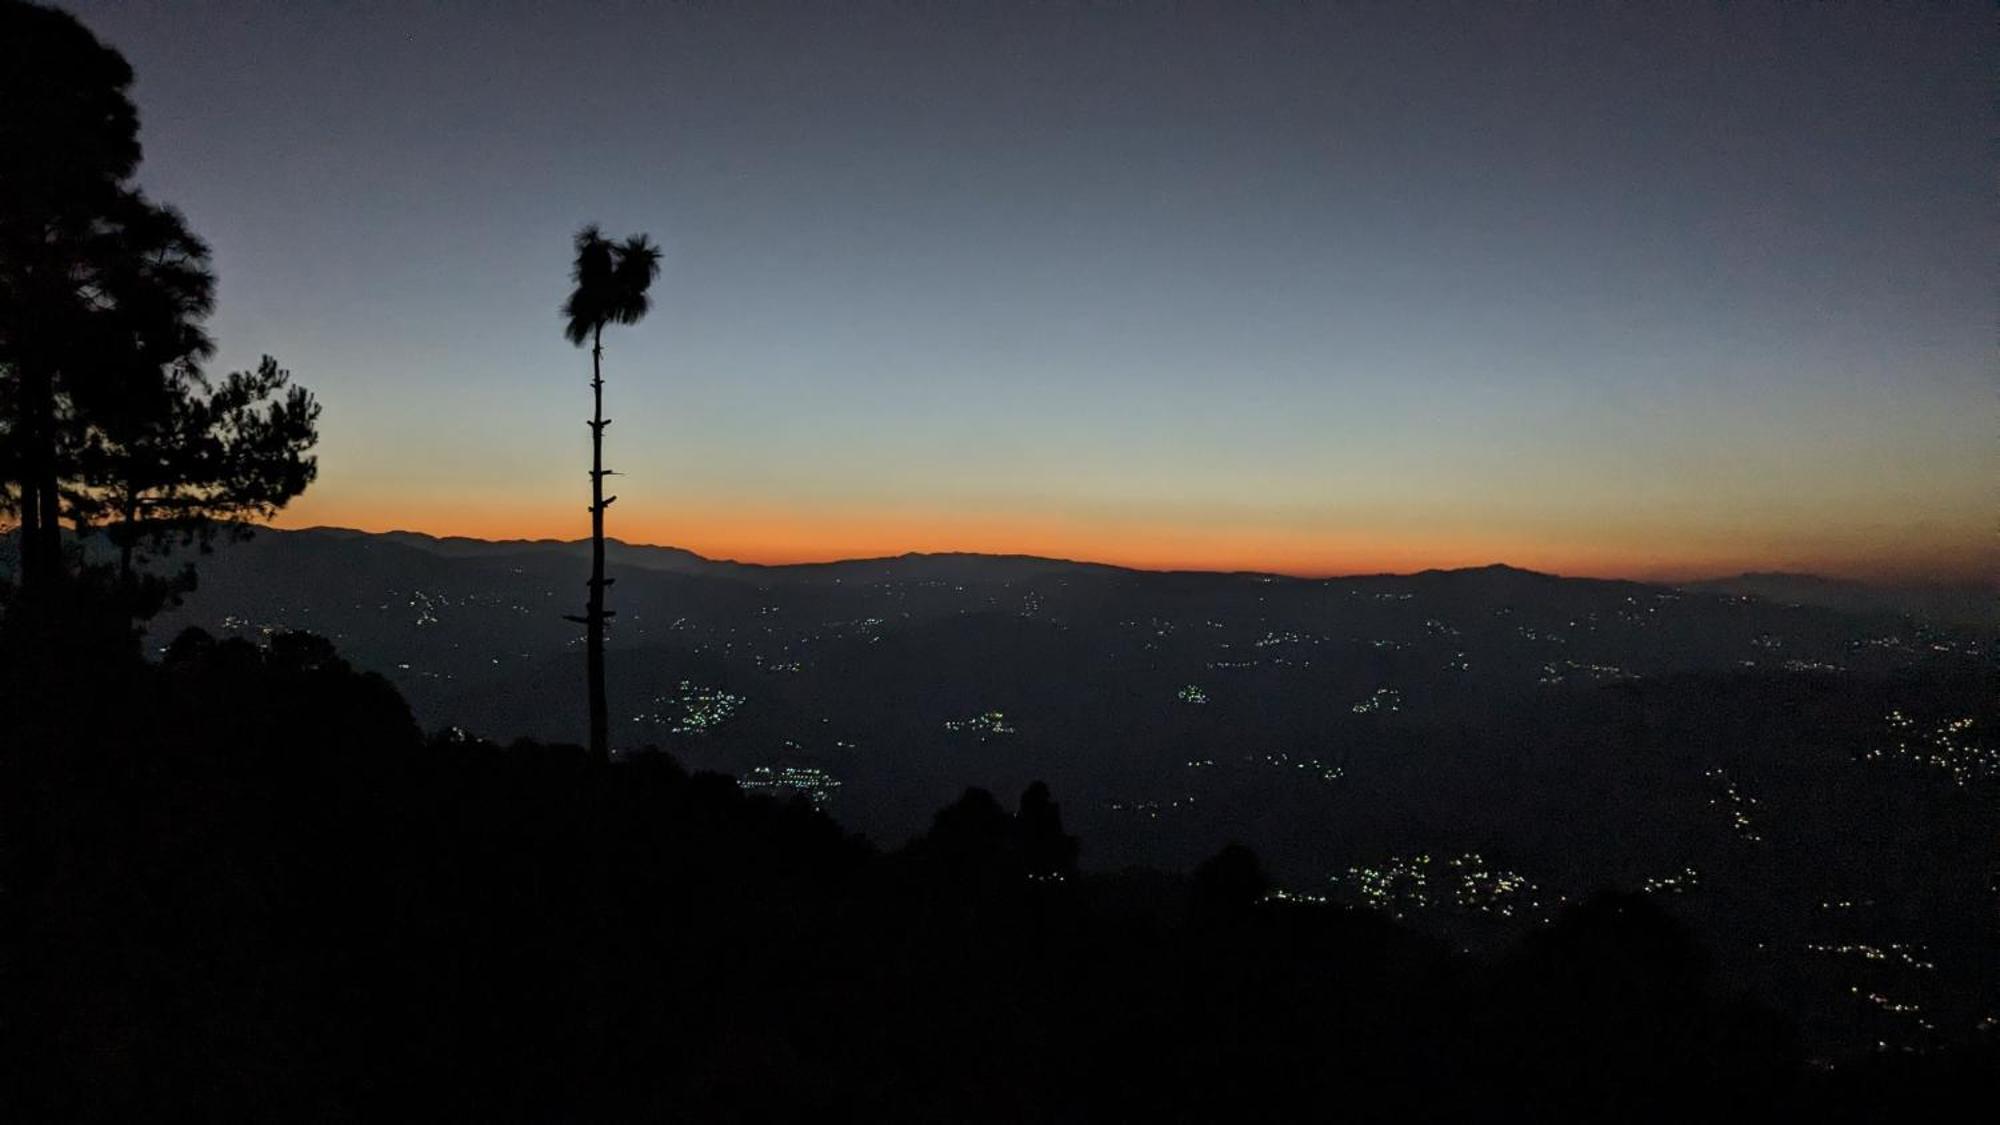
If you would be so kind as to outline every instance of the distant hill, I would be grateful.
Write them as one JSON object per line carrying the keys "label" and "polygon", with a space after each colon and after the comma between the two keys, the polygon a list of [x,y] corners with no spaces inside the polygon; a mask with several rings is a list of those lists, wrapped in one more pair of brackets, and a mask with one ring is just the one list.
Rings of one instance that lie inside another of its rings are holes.
{"label": "distant hill", "polygon": [[1750,572],[1744,574],[1689,583],[1685,589],[1754,597],[1781,604],[1822,607],[1860,613],[1893,613],[1938,623],[2000,629],[2000,584],[1972,585],[1882,585],[1798,573],[1776,572]]}
{"label": "distant hill", "polygon": [[[1168,589],[1248,581],[1291,584],[1405,582],[1433,591],[1482,598],[1551,595],[1561,590],[1680,590],[1696,594],[1757,599],[1781,606],[1813,607],[1872,617],[1904,617],[1920,622],[1990,631],[2000,628],[2000,581],[1983,584],[1882,584],[1788,572],[1753,572],[1668,585],[1613,579],[1573,578],[1496,563],[1473,567],[1426,570],[1407,575],[1381,573],[1313,579],[1250,571],[1160,571],[1030,555],[940,552],[790,564],[767,564],[710,558],[681,547],[631,543],[607,539],[607,560],[612,567],[767,584],[829,584],[887,582],[1009,583],[1050,576],[1122,577]],[[397,530],[382,533],[321,525],[300,530],[256,529],[253,536],[266,544],[285,543],[285,555],[337,555],[378,546],[416,552],[442,560],[488,563],[512,560],[537,571],[557,560],[588,560],[590,540],[524,539],[489,540]],[[12,536],[0,536],[0,579],[12,575],[16,545]]]}
{"label": "distant hill", "polygon": [[[851,716],[932,726],[995,707],[1076,712],[1069,733],[1135,731],[1162,719],[1152,711],[1191,684],[1212,695],[1228,682],[1247,712],[1243,731],[1296,728],[1365,703],[1379,688],[1396,692],[1404,715],[1481,720],[1491,708],[1556,685],[1747,668],[1866,672],[1991,641],[1991,631],[1919,637],[1920,624],[1858,596],[1840,608],[1743,589],[1568,578],[1501,565],[1321,580],[1249,573],[1143,571],[1056,559],[952,553],[774,566],[714,560],[680,548],[612,543],[614,649],[638,655],[614,661],[612,695],[642,740],[669,732],[680,681],[696,680],[758,698],[777,742],[800,740],[785,724]],[[189,624],[221,633],[305,629],[333,638],[353,660],[394,680],[427,726],[457,725],[495,736],[574,737],[577,629],[563,618],[581,607],[587,542],[498,541],[322,528],[262,532],[197,559],[200,588],[150,628],[155,647]],[[1132,676],[1147,681],[1139,701],[1113,697]],[[778,685],[793,716],[771,714]]]}
{"label": "distant hill", "polygon": [[[629,543],[613,538],[607,540],[607,562],[648,570],[785,581],[920,579],[998,581],[1061,570],[1120,570],[1113,566],[1031,556],[949,552],[935,553],[911,552],[895,556],[790,564],[763,564],[709,558],[680,547]],[[590,540],[521,539],[495,541],[464,537],[439,537],[412,531],[373,533],[334,527],[316,527],[278,534],[314,536],[337,541],[379,540],[454,559],[493,559],[529,555],[588,559]]]}
{"label": "distant hill", "polygon": [[[549,539],[486,540],[459,536],[440,537],[417,532],[399,530],[380,533],[369,533],[346,528],[316,527],[294,533],[343,540],[375,539],[454,559],[488,559],[527,554],[554,554],[587,560],[591,546],[588,539],[569,541]],[[691,551],[673,547],[628,544],[613,538],[607,541],[607,559],[623,564],[658,570],[689,571],[719,565]]]}

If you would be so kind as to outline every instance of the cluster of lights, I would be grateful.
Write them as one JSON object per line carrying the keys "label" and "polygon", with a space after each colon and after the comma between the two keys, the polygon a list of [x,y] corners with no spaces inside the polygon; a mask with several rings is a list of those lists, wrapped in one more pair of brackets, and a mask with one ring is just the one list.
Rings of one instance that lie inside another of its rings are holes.
{"label": "cluster of lights", "polygon": [[995,710],[986,712],[968,719],[946,721],[943,727],[949,732],[975,732],[983,737],[990,736],[1007,735],[1016,733],[1016,728],[1007,722],[1002,711]]}
{"label": "cluster of lights", "polygon": [[1190,684],[1181,688],[1177,693],[1177,698],[1184,703],[1200,705],[1208,703],[1208,694],[1198,685]]}
{"label": "cluster of lights", "polygon": [[[1726,802],[1730,817],[1732,830],[1745,840],[1753,843],[1762,841],[1762,837],[1755,829],[1749,813],[1750,809],[1760,803],[1757,798],[1746,796],[1721,767],[1706,770],[1704,776],[1721,784],[1723,796],[1721,800]],[[1710,798],[1709,803],[1714,806],[1719,803],[1718,798]]]}
{"label": "cluster of lights", "polygon": [[[887,622],[884,618],[870,616],[862,619],[833,621],[824,623],[824,628],[832,632],[835,636],[850,635],[867,635],[868,643],[878,643],[880,639],[879,629]],[[908,616],[906,611],[902,616]]]}
{"label": "cluster of lights", "polygon": [[[1648,619],[1658,615],[1658,609],[1656,605],[1641,606],[1635,597],[1627,596],[1624,600],[1625,605],[1633,607],[1629,610],[1622,609],[1616,614],[1619,620],[1638,627],[1643,627],[1648,623]],[[1654,596],[1656,600],[1672,601],[1677,599],[1676,595],[1662,594]]]}
{"label": "cluster of lights", "polygon": [[[1922,1010],[1918,1004],[1892,1001],[1889,997],[1873,991],[1863,993],[1859,987],[1851,986],[1848,992],[1882,1011],[1897,1014],[1913,1016],[1920,1027],[1927,1031],[1935,1031],[1935,1026],[1917,1014]],[[1878,1042],[1878,1049],[1886,1049],[1886,1043]]]}
{"label": "cluster of lights", "polygon": [[1663,893],[1680,894],[1692,889],[1699,884],[1699,871],[1693,867],[1685,867],[1680,873],[1662,877],[1648,877],[1641,886],[1645,893]]}
{"label": "cluster of lights", "polygon": [[1863,994],[1857,986],[1850,986],[1850,993],[1860,995],[1867,1002],[1890,1012],[1907,1013],[1913,1013],[1921,1010],[1919,1005],[1896,1002],[1879,993],[1871,992]]}
{"label": "cluster of lights", "polygon": [[815,807],[824,806],[843,783],[825,771],[817,768],[784,766],[777,767],[761,766],[752,769],[750,773],[739,778],[739,786],[745,790],[804,795]]}
{"label": "cluster of lights", "polygon": [[1121,801],[1110,802],[1109,807],[1111,811],[1142,816],[1151,820],[1158,820],[1162,812],[1171,812],[1186,807],[1192,807],[1195,803],[1195,798],[1191,795],[1184,798],[1159,801],[1152,800],[1131,802]]}
{"label": "cluster of lights", "polygon": [[1364,714],[1380,712],[1396,712],[1400,710],[1401,699],[1400,692],[1396,689],[1384,687],[1375,690],[1370,696],[1351,706],[1351,712],[1358,714]]}
{"label": "cluster of lights", "polygon": [[1433,858],[1427,853],[1411,857],[1391,856],[1379,866],[1351,866],[1344,875],[1330,876],[1330,882],[1351,887],[1363,905],[1388,912],[1400,920],[1408,910],[1429,910],[1437,900],[1467,912],[1512,919],[1521,910],[1540,911],[1542,903],[1533,896],[1537,887],[1520,873],[1494,867],[1478,853],[1467,853],[1445,860],[1435,879]]}
{"label": "cluster of lights", "polygon": [[1612,681],[1636,678],[1633,674],[1617,666],[1587,663],[1570,660],[1543,664],[1543,674],[1537,681],[1544,686],[1560,684],[1573,675],[1595,681]]}
{"label": "cluster of lights", "polygon": [[1344,768],[1338,764],[1328,763],[1316,758],[1294,759],[1284,751],[1260,755],[1246,755],[1245,760],[1279,768],[1306,772],[1328,782],[1337,780],[1344,776]]}
{"label": "cluster of lights", "polygon": [[2000,747],[1982,745],[1969,736],[1977,721],[1971,717],[1951,718],[1937,724],[1925,733],[1918,734],[1915,720],[1899,710],[1893,710],[1885,717],[1894,742],[1890,750],[1873,749],[1863,756],[1867,760],[1878,760],[1890,756],[1939,769],[1951,776],[1955,784],[1962,787],[1981,777],[2000,776]]}
{"label": "cluster of lights", "polygon": [[1850,646],[1856,648],[1869,647],[1878,648],[1904,655],[1914,655],[1929,652],[1956,652],[1977,653],[1984,649],[1986,642],[1962,640],[1934,634],[1920,629],[1916,638],[1907,639],[1899,635],[1871,638],[1850,642]]}
{"label": "cluster of lights", "polygon": [[[1516,872],[1494,868],[1477,853],[1468,853],[1447,861],[1453,880],[1454,904],[1462,909],[1508,917],[1513,917],[1517,904],[1535,890],[1534,884]],[[1539,902],[1528,902],[1529,907],[1539,908]]]}
{"label": "cluster of lights", "polygon": [[406,604],[417,611],[414,624],[419,627],[439,624],[440,619],[436,612],[436,608],[450,605],[449,599],[442,594],[432,595],[419,590],[412,592]]}
{"label": "cluster of lights", "polygon": [[1403,917],[1403,908],[1426,909],[1430,906],[1428,878],[1430,856],[1425,854],[1409,859],[1392,855],[1378,867],[1350,867],[1344,876],[1333,876],[1329,881],[1351,885],[1364,905],[1389,912],[1399,919]]}
{"label": "cluster of lights", "polygon": [[1810,943],[1805,946],[1806,951],[1839,956],[1856,956],[1868,961],[1885,962],[1893,960],[1918,971],[1935,971],[1936,964],[1924,957],[1924,946],[1892,943],[1885,948],[1861,943],[1840,944]]}
{"label": "cluster of lights", "polygon": [[634,721],[666,726],[673,734],[700,734],[712,730],[730,718],[744,701],[743,697],[719,689],[702,686],[682,679],[673,694],[657,696],[652,700],[654,711],[636,716]]}

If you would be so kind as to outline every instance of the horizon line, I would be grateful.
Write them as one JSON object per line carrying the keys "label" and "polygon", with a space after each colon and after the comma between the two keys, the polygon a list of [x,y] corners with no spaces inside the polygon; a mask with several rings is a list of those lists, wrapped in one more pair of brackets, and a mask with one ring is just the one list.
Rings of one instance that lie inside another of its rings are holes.
{"label": "horizon line", "polygon": [[[1308,581],[1393,577],[1499,569],[1560,579],[1627,582],[1644,585],[1673,586],[1751,577],[1782,577],[1848,583],[1866,587],[1917,589],[1995,589],[2000,583],[1969,578],[1955,580],[1944,578],[1890,580],[1796,570],[1744,570],[1673,577],[1638,577],[1621,574],[1571,574],[1520,566],[1502,560],[1457,566],[1426,567],[1414,570],[1302,571],[1186,566],[1153,566],[1016,551],[921,550],[783,561],[769,561],[708,555],[694,549],[670,543],[636,542],[607,534],[606,542],[628,548],[680,552],[706,563],[766,569],[892,561],[909,558],[969,558],[1014,559],[1153,574],[1199,574],[1275,578]],[[500,546],[510,544],[575,546],[589,544],[589,536],[570,538],[524,536],[497,538],[460,534],[440,534],[404,526],[378,530],[334,524],[281,527],[264,523],[256,527],[292,533],[339,532],[370,536],[407,535],[438,541],[456,540]]]}

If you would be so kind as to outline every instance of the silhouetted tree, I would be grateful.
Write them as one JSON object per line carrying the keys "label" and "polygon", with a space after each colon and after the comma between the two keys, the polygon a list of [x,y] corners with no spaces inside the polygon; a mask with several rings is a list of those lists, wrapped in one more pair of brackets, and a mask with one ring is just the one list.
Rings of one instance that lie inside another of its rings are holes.
{"label": "silhouetted tree", "polygon": [[643,233],[614,245],[593,223],[577,233],[572,278],[576,285],[563,307],[566,337],[573,345],[591,344],[593,401],[591,479],[592,567],[584,616],[567,618],[586,625],[590,736],[590,751],[599,758],[608,757],[608,717],[604,678],[604,637],[606,624],[613,613],[605,608],[605,588],[611,581],[604,576],[604,511],[617,497],[603,495],[603,478],[611,473],[602,466],[603,430],[611,421],[603,416],[602,331],[607,324],[635,324],[651,309],[648,291],[659,270],[660,252]]}
{"label": "silhouetted tree", "polygon": [[136,115],[127,96],[130,67],[66,15],[30,5],[0,2],[0,144],[9,155],[0,165],[0,370],[1,502],[20,516],[22,586],[31,591],[68,575],[60,538],[65,517],[80,531],[108,521],[121,554],[120,589],[130,610],[143,614],[151,608],[133,597],[135,556],[146,543],[207,543],[219,522],[267,518],[312,481],[317,405],[272,361],[211,388],[199,366],[214,350],[204,324],[214,304],[207,248],[174,210],[151,203],[127,182],[137,162]]}
{"label": "silhouetted tree", "polygon": [[125,60],[65,12],[13,0],[0,0],[0,153],[0,294],[0,446],[6,485],[2,499],[19,518],[22,584],[30,590],[60,572],[58,467],[60,382],[64,369],[64,344],[76,344],[78,315],[87,309],[93,271],[86,268],[102,217],[127,194],[123,184],[140,160],[136,110],[127,94],[134,75]]}
{"label": "silhouetted tree", "polygon": [[1059,804],[1054,801],[1046,783],[1036,780],[1023,792],[1016,819],[1025,866],[1030,877],[1042,879],[1071,877],[1075,874],[1080,847],[1078,839],[1064,831]]}
{"label": "silhouetted tree", "polygon": [[232,372],[216,386],[191,365],[176,363],[140,372],[124,400],[105,403],[81,460],[83,480],[75,499],[78,520],[104,523],[120,555],[119,584],[130,595],[138,594],[135,562],[150,548],[207,546],[218,532],[247,535],[249,520],[268,519],[309,485],[316,475],[316,459],[308,453],[316,441],[319,407],[308,390],[290,384],[290,375],[267,355],[255,371]]}
{"label": "silhouetted tree", "polygon": [[955,880],[964,881],[976,878],[995,878],[1011,869],[1012,820],[989,790],[975,787],[966,790],[959,799],[936,813],[925,841]]}
{"label": "silhouetted tree", "polygon": [[1191,908],[1196,917],[1206,920],[1217,920],[1243,914],[1265,898],[1272,884],[1256,854],[1243,844],[1232,842],[1199,866],[1194,875]]}

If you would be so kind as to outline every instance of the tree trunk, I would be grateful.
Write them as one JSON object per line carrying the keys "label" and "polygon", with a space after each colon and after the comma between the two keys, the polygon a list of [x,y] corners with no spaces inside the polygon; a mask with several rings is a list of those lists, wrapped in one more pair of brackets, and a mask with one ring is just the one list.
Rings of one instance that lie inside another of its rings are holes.
{"label": "tree trunk", "polygon": [[42,569],[44,581],[58,581],[66,574],[66,568],[62,553],[60,491],[51,435],[44,440],[44,454],[39,483],[41,508]]}
{"label": "tree trunk", "polygon": [[120,551],[120,590],[129,595],[132,589],[133,579],[134,551],[137,533],[138,491],[128,480],[122,506],[122,530],[118,536]]}
{"label": "tree trunk", "polygon": [[38,553],[40,549],[40,506],[35,474],[29,465],[24,464],[19,474],[19,501],[20,523],[18,530],[19,550],[18,564],[20,585],[24,591],[31,592],[39,589],[41,581]]}
{"label": "tree trunk", "polygon": [[55,462],[55,406],[52,375],[31,358],[21,365],[21,464],[20,469],[21,541],[20,574],[23,591],[32,595],[45,592],[45,588],[60,577],[62,567],[59,493],[57,487],[58,471]]}
{"label": "tree trunk", "polygon": [[599,761],[608,760],[608,715],[605,684],[604,641],[606,621],[610,615],[605,609],[605,576],[604,511],[609,502],[603,496],[602,438],[604,427],[601,367],[601,328],[601,324],[593,330],[593,377],[594,411],[591,423],[593,451],[592,481],[592,564],[587,607],[587,663],[590,753]]}

